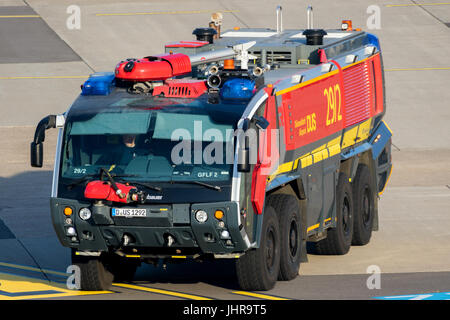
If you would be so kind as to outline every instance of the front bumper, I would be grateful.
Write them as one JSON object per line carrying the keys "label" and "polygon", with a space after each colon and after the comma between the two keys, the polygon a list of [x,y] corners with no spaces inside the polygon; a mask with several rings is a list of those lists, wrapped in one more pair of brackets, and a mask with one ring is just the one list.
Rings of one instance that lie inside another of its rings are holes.
{"label": "front bumper", "polygon": [[[202,203],[194,204],[150,205],[140,205],[139,208],[146,208],[148,213],[146,218],[115,218],[110,215],[112,206],[104,205],[96,206],[88,202],[59,198],[51,198],[50,202],[53,225],[59,240],[63,246],[73,248],[79,251],[99,251],[118,250],[138,252],[142,250],[151,254],[152,250],[160,255],[165,253],[170,256],[176,248],[177,252],[190,251],[197,251],[201,254],[227,254],[245,251],[250,247],[250,243],[243,227],[239,225],[239,208],[237,203],[233,202]],[[78,215],[79,209],[88,207],[92,213],[92,217],[84,222]],[[203,223],[199,223],[194,216],[196,211],[201,209],[207,212],[209,218]],[[219,221],[214,217],[214,213],[217,208],[225,212],[223,219],[224,227],[219,227]],[[64,207],[71,207],[73,212],[70,218],[64,215]],[[230,237],[225,239],[220,236],[223,230],[228,230]],[[76,230],[76,235],[69,235],[68,230],[71,226]],[[168,242],[169,235],[174,241]],[[124,236],[132,241],[124,241]]]}

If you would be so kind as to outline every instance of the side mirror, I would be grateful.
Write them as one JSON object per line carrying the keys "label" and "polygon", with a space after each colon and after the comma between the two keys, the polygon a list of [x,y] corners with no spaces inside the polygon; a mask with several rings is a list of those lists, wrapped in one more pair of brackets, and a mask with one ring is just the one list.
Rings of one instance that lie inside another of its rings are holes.
{"label": "side mirror", "polygon": [[238,152],[238,161],[237,168],[238,172],[250,172],[250,158],[249,141],[249,137],[245,135],[244,142],[244,146],[240,146]]}
{"label": "side mirror", "polygon": [[37,126],[35,132],[34,139],[30,146],[30,162],[32,167],[42,167],[43,163],[43,143],[45,139],[45,130],[56,127],[57,117],[56,115],[49,115],[41,120]]}
{"label": "side mirror", "polygon": [[30,158],[31,166],[34,167],[42,167],[43,163],[43,143],[38,143],[32,142],[30,148]]}
{"label": "side mirror", "polygon": [[269,126],[269,121],[262,116],[254,116],[255,125],[260,129],[264,130],[265,129]]}

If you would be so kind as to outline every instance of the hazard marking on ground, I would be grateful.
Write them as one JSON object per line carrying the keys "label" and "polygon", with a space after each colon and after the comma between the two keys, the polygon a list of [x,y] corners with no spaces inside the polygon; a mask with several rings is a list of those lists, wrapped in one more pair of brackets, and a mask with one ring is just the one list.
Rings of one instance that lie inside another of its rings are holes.
{"label": "hazard marking on ground", "polygon": [[88,291],[70,290],[65,287],[64,284],[60,284],[51,282],[47,282],[36,279],[0,273],[0,300],[13,300],[38,299],[64,297],[87,295],[92,295],[114,293],[110,291]]}

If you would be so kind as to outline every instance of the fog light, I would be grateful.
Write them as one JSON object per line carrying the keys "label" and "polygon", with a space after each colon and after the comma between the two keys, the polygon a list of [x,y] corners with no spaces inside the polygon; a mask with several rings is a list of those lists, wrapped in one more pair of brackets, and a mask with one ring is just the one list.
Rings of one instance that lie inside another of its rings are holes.
{"label": "fog light", "polygon": [[230,235],[228,231],[227,230],[223,230],[221,233],[221,239],[230,239]]}
{"label": "fog light", "polygon": [[86,208],[82,208],[79,212],[79,217],[83,220],[87,220],[91,217],[91,213],[90,209]]}
{"label": "fog light", "polygon": [[207,221],[208,217],[207,213],[206,212],[202,210],[198,210],[195,214],[195,217],[198,222],[203,223]]}
{"label": "fog light", "polygon": [[76,231],[74,227],[68,227],[66,231],[67,235],[71,236],[75,236],[76,235]]}

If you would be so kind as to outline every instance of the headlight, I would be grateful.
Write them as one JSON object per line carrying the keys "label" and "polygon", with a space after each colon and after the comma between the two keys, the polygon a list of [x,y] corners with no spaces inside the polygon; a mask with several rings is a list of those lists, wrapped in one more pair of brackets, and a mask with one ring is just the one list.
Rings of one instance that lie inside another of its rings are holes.
{"label": "headlight", "polygon": [[86,208],[81,208],[83,209],[80,209],[79,213],[79,217],[83,220],[87,220],[91,217],[91,213],[90,209]]}
{"label": "headlight", "polygon": [[198,222],[203,223],[207,221],[208,217],[207,213],[206,212],[202,210],[198,210],[195,214],[195,217]]}

